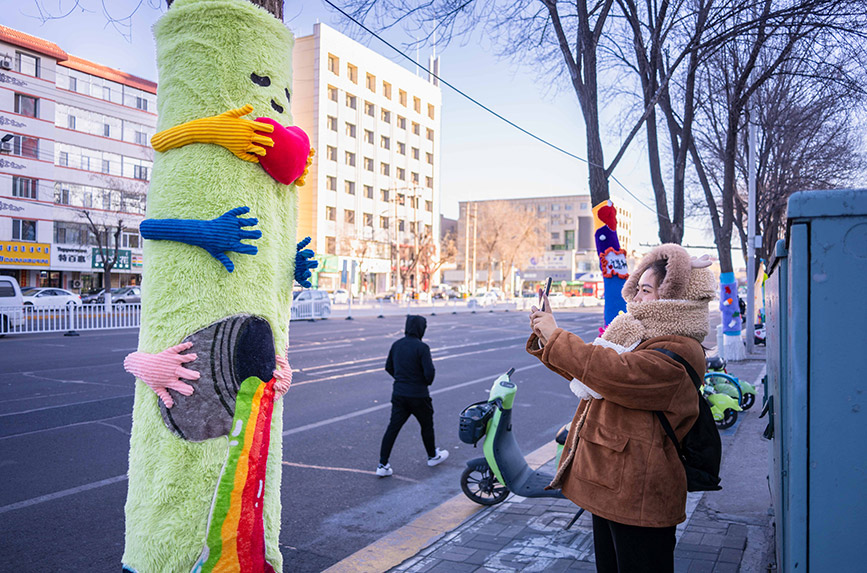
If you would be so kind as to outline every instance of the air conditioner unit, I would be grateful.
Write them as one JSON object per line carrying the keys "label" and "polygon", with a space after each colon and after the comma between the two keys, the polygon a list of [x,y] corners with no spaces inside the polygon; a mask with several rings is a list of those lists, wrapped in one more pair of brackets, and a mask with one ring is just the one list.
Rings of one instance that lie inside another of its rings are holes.
{"label": "air conditioner unit", "polygon": [[80,289],[82,286],[82,281],[80,280],[74,280],[71,282],[72,288],[76,289]]}
{"label": "air conditioner unit", "polygon": [[12,142],[10,141],[6,141],[4,142],[0,142],[0,152],[9,153],[11,153],[13,149]]}
{"label": "air conditioner unit", "polygon": [[12,68],[12,61],[8,59],[4,59],[0,60],[0,68],[7,70],[11,70]]}

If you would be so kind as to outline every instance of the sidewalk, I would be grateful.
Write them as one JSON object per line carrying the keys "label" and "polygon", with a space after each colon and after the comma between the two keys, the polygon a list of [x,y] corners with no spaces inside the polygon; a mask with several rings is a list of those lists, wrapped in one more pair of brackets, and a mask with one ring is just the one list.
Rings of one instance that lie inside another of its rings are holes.
{"label": "sidewalk", "polygon": [[[595,571],[591,517],[586,511],[568,531],[563,530],[578,509],[568,500],[511,496],[499,505],[483,508],[460,496],[418,518],[415,522],[340,562],[327,571],[387,571],[412,573],[433,572],[536,572]],[[723,490],[718,492],[696,492],[688,495],[687,520],[677,528],[678,541],[675,553],[675,570],[680,573],[705,572],[765,572],[773,557],[773,535],[767,479],[769,442],[761,436],[768,419],[758,419],[762,402],[761,378],[765,372],[764,350],[745,361],[728,365],[730,373],[755,385],[759,394],[753,408],[741,414],[735,426],[720,432],[723,445],[721,475]],[[544,466],[551,474],[555,470],[552,447],[541,449],[527,457],[532,466]]]}

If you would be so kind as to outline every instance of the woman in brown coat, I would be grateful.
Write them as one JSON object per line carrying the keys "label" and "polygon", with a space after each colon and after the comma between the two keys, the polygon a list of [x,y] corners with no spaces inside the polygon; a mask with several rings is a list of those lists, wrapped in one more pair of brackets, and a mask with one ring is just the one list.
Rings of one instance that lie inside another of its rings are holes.
{"label": "woman in brown coat", "polygon": [[684,367],[654,348],[666,349],[681,356],[701,375],[705,370],[704,352],[701,343],[708,333],[708,303],[715,293],[715,276],[706,267],[710,261],[695,261],[678,245],[664,244],[645,255],[621,291],[627,303],[627,313],[619,315],[593,343],[585,343],[580,337],[558,328],[552,313],[534,309],[530,316],[533,333],[527,343],[527,351],[540,359],[547,367],[571,381],[570,387],[581,400],[570,428],[567,447],[551,487],[561,488],[566,497],[592,513],[597,570],[607,572],[674,571],[675,525],[685,520],[686,474],[671,442],[653,411],[664,412],[680,441],[698,417],[698,395]]}

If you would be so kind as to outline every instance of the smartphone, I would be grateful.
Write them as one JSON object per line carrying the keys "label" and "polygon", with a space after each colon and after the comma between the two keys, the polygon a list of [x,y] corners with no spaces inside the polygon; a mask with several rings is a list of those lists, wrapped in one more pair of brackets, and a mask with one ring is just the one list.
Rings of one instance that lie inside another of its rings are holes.
{"label": "smartphone", "polygon": [[[552,277],[548,277],[546,283],[544,290],[544,297],[547,297],[550,293],[552,282]],[[541,311],[545,311],[544,302],[544,298],[540,293],[539,302]]]}

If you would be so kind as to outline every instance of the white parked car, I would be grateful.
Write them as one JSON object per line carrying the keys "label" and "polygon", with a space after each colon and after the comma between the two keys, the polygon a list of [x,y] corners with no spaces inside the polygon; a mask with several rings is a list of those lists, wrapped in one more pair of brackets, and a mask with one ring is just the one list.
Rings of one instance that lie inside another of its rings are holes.
{"label": "white parked car", "polygon": [[467,303],[469,307],[484,307],[498,303],[498,297],[496,293],[492,291],[487,292],[477,294],[470,298]]}
{"label": "white parked car", "polygon": [[16,279],[8,276],[0,276],[0,338],[21,325],[23,319],[21,310],[23,302],[21,290]]}
{"label": "white parked car", "polygon": [[82,304],[80,296],[64,289],[49,287],[29,287],[22,290],[23,300],[24,307],[50,307],[77,306]]}
{"label": "white parked car", "polygon": [[333,304],[348,304],[349,300],[349,292],[345,289],[336,289],[331,296],[331,300]]}
{"label": "white parked car", "polygon": [[566,295],[562,292],[549,292],[548,299],[554,309],[555,308],[565,306],[567,299]]}
{"label": "white parked car", "polygon": [[293,300],[291,308],[291,319],[295,320],[302,319],[328,318],[331,313],[331,301],[328,292],[324,290],[312,289],[307,289],[303,290],[298,290],[293,292]]}

